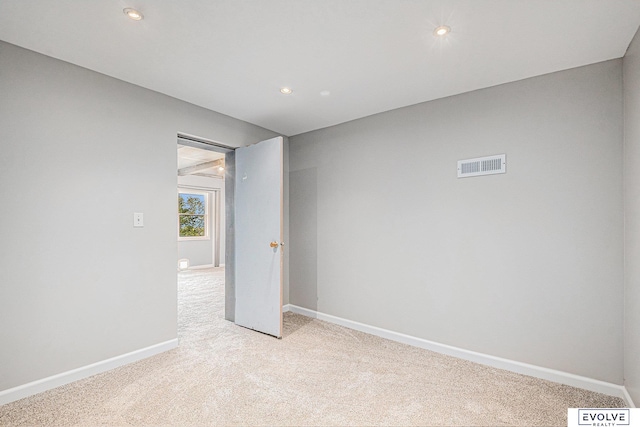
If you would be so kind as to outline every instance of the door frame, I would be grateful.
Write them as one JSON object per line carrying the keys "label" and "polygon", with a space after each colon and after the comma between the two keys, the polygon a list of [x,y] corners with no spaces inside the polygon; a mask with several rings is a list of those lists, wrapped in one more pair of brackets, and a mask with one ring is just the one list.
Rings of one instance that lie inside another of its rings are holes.
{"label": "door frame", "polygon": [[[189,134],[178,132],[177,137],[180,144],[217,152],[225,153],[225,252],[224,256],[225,264],[225,319],[235,323],[235,196],[235,149],[241,147],[235,147],[204,138]],[[288,137],[283,135],[275,135],[283,138],[284,148],[283,171],[284,200],[283,225],[285,248],[289,241],[289,156]],[[289,250],[285,250],[283,265],[283,309],[288,303],[289,281]]]}

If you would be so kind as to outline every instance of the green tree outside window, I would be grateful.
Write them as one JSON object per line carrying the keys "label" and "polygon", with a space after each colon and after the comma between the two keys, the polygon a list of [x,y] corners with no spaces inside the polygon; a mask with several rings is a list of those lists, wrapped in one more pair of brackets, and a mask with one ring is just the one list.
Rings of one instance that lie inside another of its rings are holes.
{"label": "green tree outside window", "polygon": [[205,195],[198,194],[178,193],[179,237],[202,237],[206,236],[206,200]]}

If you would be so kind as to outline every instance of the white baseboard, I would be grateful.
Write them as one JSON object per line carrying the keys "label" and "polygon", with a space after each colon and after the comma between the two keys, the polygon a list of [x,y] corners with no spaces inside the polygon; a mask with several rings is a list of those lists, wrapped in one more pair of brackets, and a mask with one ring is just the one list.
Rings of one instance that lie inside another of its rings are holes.
{"label": "white baseboard", "polygon": [[635,407],[631,398],[624,386],[585,377],[569,373],[502,358],[447,345],[372,326],[308,309],[291,304],[283,305],[283,311],[288,311],[328,322],[398,342],[467,360],[489,366],[554,382],[622,398],[629,407]]}
{"label": "white baseboard", "polygon": [[6,390],[0,391],[0,405],[2,405],[39,393],[79,380],[122,366],[150,357],[177,347],[178,345],[178,339],[171,340],[108,359],[75,369],[38,380]]}
{"label": "white baseboard", "polygon": [[214,264],[209,264],[205,265],[201,265],[191,266],[190,265],[189,270],[193,270],[206,269],[213,268],[215,267]]}

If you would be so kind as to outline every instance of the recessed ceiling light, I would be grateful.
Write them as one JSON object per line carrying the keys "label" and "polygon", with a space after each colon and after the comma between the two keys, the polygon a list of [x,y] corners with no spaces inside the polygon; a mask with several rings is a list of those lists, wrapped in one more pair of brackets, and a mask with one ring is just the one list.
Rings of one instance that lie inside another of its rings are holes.
{"label": "recessed ceiling light", "polygon": [[287,87],[282,87],[280,90],[281,93],[287,95],[291,94],[292,93],[292,89]]}
{"label": "recessed ceiling light", "polygon": [[434,35],[441,37],[442,37],[448,34],[451,30],[451,28],[445,25],[444,25],[437,27],[434,31]]}
{"label": "recessed ceiling light", "polygon": [[330,95],[330,91],[326,90],[324,90],[320,92],[320,95],[325,97]]}
{"label": "recessed ceiling light", "polygon": [[139,21],[143,19],[144,17],[142,13],[132,8],[125,8],[124,10],[123,8],[123,13],[133,20]]}

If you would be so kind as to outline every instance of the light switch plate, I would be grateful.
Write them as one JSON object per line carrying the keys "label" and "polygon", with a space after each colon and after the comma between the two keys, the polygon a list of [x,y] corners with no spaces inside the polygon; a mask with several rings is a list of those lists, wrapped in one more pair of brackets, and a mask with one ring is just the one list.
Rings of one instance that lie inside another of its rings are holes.
{"label": "light switch plate", "polygon": [[133,216],[133,226],[136,227],[144,227],[143,214],[144,213],[134,213]]}

